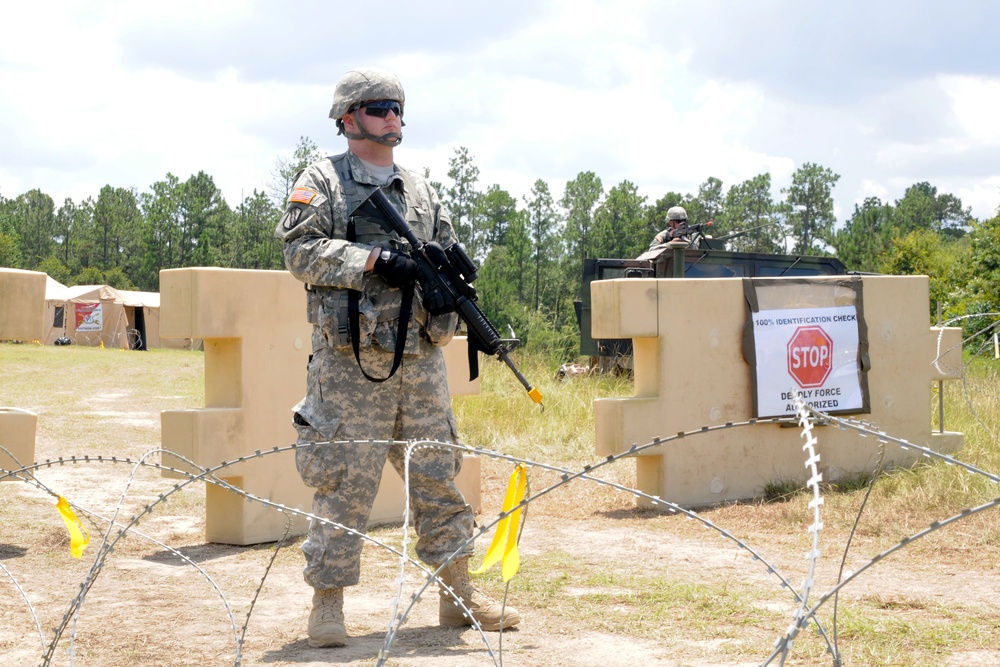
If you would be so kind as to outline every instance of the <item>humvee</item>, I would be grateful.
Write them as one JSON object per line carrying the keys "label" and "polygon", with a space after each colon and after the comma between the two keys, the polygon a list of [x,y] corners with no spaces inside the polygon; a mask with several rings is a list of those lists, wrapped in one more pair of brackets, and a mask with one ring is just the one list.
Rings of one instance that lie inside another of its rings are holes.
{"label": "humvee", "polygon": [[[581,334],[580,354],[591,358],[592,366],[596,365],[603,371],[618,371],[631,369],[632,339],[594,339],[591,334],[591,285],[592,281],[620,278],[670,278],[674,277],[695,278],[793,277],[827,275],[845,275],[851,273],[841,261],[832,257],[791,255],[745,252],[724,251],[725,242],[736,234],[717,239],[701,235],[700,231],[687,237],[687,247],[677,247],[666,244],[652,248],[635,259],[584,259],[582,297],[574,303]],[[683,256],[683,268],[679,261]]]}

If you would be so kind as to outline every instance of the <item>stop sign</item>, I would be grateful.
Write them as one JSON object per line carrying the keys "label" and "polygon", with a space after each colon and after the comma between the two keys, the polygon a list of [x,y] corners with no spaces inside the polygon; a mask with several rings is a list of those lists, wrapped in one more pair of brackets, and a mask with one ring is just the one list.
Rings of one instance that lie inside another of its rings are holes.
{"label": "stop sign", "polygon": [[833,348],[833,341],[820,326],[804,326],[797,329],[787,344],[787,360],[788,372],[802,388],[818,387],[824,383],[832,370]]}

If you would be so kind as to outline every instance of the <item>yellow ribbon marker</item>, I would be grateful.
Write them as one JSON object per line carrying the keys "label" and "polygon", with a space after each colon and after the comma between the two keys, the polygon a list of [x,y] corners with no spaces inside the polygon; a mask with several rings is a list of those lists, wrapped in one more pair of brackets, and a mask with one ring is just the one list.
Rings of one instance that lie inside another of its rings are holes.
{"label": "yellow ribbon marker", "polygon": [[81,558],[84,550],[89,544],[90,538],[89,533],[77,517],[64,497],[59,496],[56,506],[66,525],[71,537],[71,555],[75,558]]}
{"label": "yellow ribbon marker", "polygon": [[508,581],[518,572],[520,564],[517,542],[521,513],[521,508],[511,511],[523,501],[527,486],[526,465],[522,463],[517,465],[510,477],[501,511],[506,515],[498,523],[496,532],[480,568],[471,573],[480,574],[502,559],[502,574],[504,583]]}

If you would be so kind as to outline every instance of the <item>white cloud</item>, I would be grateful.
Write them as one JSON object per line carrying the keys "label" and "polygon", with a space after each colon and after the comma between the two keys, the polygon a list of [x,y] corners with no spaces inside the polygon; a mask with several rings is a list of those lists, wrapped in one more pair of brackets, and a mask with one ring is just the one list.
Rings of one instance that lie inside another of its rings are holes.
{"label": "white cloud", "polygon": [[1000,216],[1000,175],[994,175],[968,186],[959,186],[951,192],[960,198],[965,206],[971,207],[974,212],[981,212],[978,217],[983,218],[995,216]]}
{"label": "white cloud", "polygon": [[[379,64],[398,72],[407,88],[407,130],[398,161],[444,182],[456,146],[467,146],[481,172],[481,187],[496,183],[520,198],[541,177],[558,198],[565,183],[583,171],[595,171],[608,189],[628,179],[652,202],[668,191],[692,192],[711,175],[729,186],[770,171],[776,197],[802,163],[817,162],[842,175],[834,193],[842,221],[866,195],[894,201],[914,182],[925,181],[962,198],[978,218],[994,215],[1000,202],[1000,167],[995,160],[1000,128],[993,118],[1000,99],[1000,63],[980,56],[989,12],[975,11],[981,27],[942,17],[935,11],[896,3],[907,28],[892,35],[890,49],[850,13],[861,6],[849,0],[831,19],[822,7],[768,0],[769,11],[747,7],[732,11],[680,2],[565,0],[517,4],[516,10],[472,5],[450,11],[432,0],[426,9],[398,8],[405,25],[364,25],[344,34],[339,21],[354,4],[305,0],[303,6],[248,0],[183,0],[166,6],[114,0],[54,0],[40,9],[19,2],[5,9],[0,34],[0,193],[7,198],[36,187],[56,198],[96,196],[104,184],[145,189],[170,172],[182,179],[201,169],[213,177],[232,206],[253,189],[266,189],[276,157],[289,154],[302,135],[328,151],[344,150],[327,112],[336,78],[348,65]],[[831,20],[837,28],[837,45],[808,39],[775,39]],[[938,32],[940,22],[964,39],[932,58],[921,37]],[[282,33],[284,23],[299,25],[307,13],[309,30]],[[40,47],[36,27],[44,11],[45,43]]]}
{"label": "white cloud", "polygon": [[942,76],[941,86],[951,99],[955,115],[965,133],[965,139],[971,142],[977,142],[995,145],[1000,144],[1000,124],[997,120],[1000,103],[1000,78],[988,78],[980,76]]}
{"label": "white cloud", "polygon": [[883,184],[874,182],[867,179],[863,179],[855,194],[853,202],[858,205],[862,204],[864,200],[870,197],[876,197],[884,203],[891,203],[888,190]]}

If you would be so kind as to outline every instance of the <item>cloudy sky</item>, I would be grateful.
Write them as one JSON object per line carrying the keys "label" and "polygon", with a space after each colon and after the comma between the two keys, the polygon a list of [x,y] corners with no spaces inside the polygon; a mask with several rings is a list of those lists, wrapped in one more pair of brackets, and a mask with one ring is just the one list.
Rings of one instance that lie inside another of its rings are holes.
{"label": "cloudy sky", "polygon": [[104,184],[146,191],[169,172],[183,179],[200,170],[210,174],[233,207],[255,189],[267,191],[278,157],[288,157],[303,135],[328,153],[341,152],[345,145],[327,116],[335,82],[345,70],[361,65],[385,66],[400,75],[407,92],[405,141],[397,151],[397,162],[412,169],[430,168],[433,180],[447,181],[448,161],[460,145],[468,148],[480,173],[480,189],[496,183],[520,198],[537,179],[544,179],[558,199],[566,182],[582,171],[594,171],[608,188],[629,179],[651,203],[668,191],[691,193],[710,175],[729,186],[770,171],[777,199],[798,166],[814,161],[841,175],[834,192],[840,222],[868,195],[893,202],[913,183],[924,181],[961,198],[977,218],[993,217],[1000,206],[1000,53],[996,37],[1000,4],[991,0],[802,2],[798,0],[735,2],[652,0],[508,0],[488,3],[433,0],[389,4],[334,0],[177,0],[153,3],[119,0],[50,0],[45,3],[6,3],[0,11],[0,195],[9,198],[37,187],[57,201],[95,197]]}

